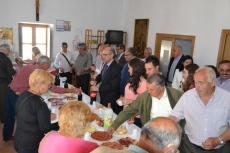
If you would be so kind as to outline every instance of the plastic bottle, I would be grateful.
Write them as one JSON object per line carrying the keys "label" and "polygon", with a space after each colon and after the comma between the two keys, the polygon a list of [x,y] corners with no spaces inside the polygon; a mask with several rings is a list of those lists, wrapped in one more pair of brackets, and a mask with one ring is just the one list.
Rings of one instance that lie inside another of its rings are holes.
{"label": "plastic bottle", "polygon": [[113,111],[111,107],[111,103],[108,103],[108,106],[105,111],[104,116],[104,127],[110,127],[112,125],[113,121]]}
{"label": "plastic bottle", "polygon": [[96,97],[97,93],[96,91],[90,91],[90,105],[93,105],[93,102],[96,101]]}

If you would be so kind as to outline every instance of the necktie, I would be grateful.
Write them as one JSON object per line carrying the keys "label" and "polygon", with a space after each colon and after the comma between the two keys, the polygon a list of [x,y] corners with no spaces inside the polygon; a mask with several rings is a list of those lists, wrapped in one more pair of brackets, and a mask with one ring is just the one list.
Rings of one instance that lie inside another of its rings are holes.
{"label": "necktie", "polygon": [[104,79],[106,72],[108,68],[108,65],[106,64],[104,64],[104,66],[102,70],[102,79]]}
{"label": "necktie", "polygon": [[176,67],[177,61],[175,58],[172,64],[170,69],[168,81],[172,82],[173,81],[174,73]]}

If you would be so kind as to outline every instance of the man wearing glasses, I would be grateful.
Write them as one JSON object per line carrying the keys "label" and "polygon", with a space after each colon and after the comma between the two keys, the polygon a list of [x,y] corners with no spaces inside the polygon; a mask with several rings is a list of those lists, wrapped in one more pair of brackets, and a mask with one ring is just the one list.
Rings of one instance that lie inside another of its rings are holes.
{"label": "man wearing glasses", "polygon": [[102,57],[101,56],[102,60],[105,63],[101,72],[96,78],[95,81],[91,81],[91,90],[94,91],[99,91],[100,96],[101,100],[101,104],[107,107],[109,102],[110,104],[111,102],[111,106],[114,112],[118,114],[120,109],[116,102],[116,101],[119,97],[119,89],[121,74],[121,72],[119,64],[114,60],[115,56],[115,50],[111,47],[107,47],[103,50]]}
{"label": "man wearing glasses", "polygon": [[127,62],[123,68],[121,72],[121,76],[120,89],[120,95],[123,96],[124,96],[124,90],[127,83],[130,77],[130,75],[128,71],[128,63],[131,59],[135,58],[137,53],[135,49],[132,47],[130,47],[126,49],[124,55]]}

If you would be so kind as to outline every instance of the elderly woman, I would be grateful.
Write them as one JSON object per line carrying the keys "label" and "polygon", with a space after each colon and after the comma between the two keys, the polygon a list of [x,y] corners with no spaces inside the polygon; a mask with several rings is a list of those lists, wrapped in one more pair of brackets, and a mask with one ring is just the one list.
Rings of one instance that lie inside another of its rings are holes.
{"label": "elderly woman", "polygon": [[14,143],[15,149],[18,153],[37,153],[38,151],[39,144],[43,137],[45,133],[49,132],[51,129],[51,119],[55,119],[56,117],[53,113],[51,117],[49,109],[44,101],[41,97],[41,95],[47,92],[51,86],[53,82],[53,77],[49,73],[45,71],[40,69],[36,69],[29,77],[29,81],[30,89],[22,93],[21,93],[16,103],[16,109],[15,109],[17,121],[17,126],[15,135],[15,139]]}
{"label": "elderly woman", "polygon": [[33,46],[32,49],[32,60],[24,60],[24,64],[36,64],[37,61],[42,55],[39,48],[35,46]]}
{"label": "elderly woman", "polygon": [[82,137],[85,134],[86,126],[89,122],[91,117],[91,111],[89,107],[84,103],[80,101],[74,101],[68,103],[63,106],[62,107],[59,113],[59,125],[60,129],[59,132],[55,131],[52,131],[47,134],[46,135],[41,142],[39,148],[39,153],[88,153],[98,147],[99,146],[95,143],[83,140]]}

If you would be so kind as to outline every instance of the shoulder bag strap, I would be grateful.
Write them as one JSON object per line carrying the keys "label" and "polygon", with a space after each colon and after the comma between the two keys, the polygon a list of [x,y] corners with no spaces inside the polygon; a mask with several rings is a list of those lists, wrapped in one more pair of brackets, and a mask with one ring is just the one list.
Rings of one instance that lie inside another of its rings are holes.
{"label": "shoulder bag strap", "polygon": [[67,58],[64,54],[61,53],[59,53],[63,55],[70,66],[71,68],[71,65],[68,59]]}

